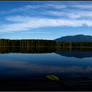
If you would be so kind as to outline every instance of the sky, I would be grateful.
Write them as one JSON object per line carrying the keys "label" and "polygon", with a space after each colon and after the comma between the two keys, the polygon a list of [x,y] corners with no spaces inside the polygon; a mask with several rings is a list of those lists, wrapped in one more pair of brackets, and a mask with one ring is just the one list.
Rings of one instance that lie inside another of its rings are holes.
{"label": "sky", "polygon": [[90,1],[0,1],[0,39],[47,39],[52,40],[63,36],[76,35],[81,34],[88,35],[92,35],[92,2]]}

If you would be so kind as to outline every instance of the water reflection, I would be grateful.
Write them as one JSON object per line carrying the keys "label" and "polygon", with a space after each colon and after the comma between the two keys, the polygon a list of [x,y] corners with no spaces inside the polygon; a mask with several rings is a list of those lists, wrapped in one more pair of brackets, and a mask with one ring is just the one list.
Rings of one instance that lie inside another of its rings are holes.
{"label": "water reflection", "polygon": [[[92,52],[88,50],[84,51],[80,50],[79,51],[75,50],[73,51],[69,49],[65,50],[66,49],[56,48],[41,47],[39,48],[28,48],[12,47],[8,47],[6,48],[0,48],[0,80],[3,79],[8,81],[10,77],[10,79],[9,83],[12,82],[14,82],[10,84],[17,83],[18,85],[20,81],[21,84],[25,83],[30,90],[30,87],[31,84],[31,87],[37,88],[39,86],[40,89],[44,88],[47,89],[48,85],[48,81],[47,81],[45,76],[52,74],[55,75],[59,76],[59,78],[65,82],[66,82],[67,85],[73,87],[70,89],[73,89],[75,84],[78,86],[80,83],[81,85],[80,81],[85,82],[85,80],[88,88],[92,83]],[[62,89],[62,85],[56,83],[55,85],[52,81],[50,85],[51,89],[56,88],[61,90]],[[23,86],[17,85],[21,88],[25,87]],[[22,82],[19,80],[23,78]],[[4,85],[8,82],[4,81],[5,83]],[[30,82],[30,84],[29,85],[29,80]],[[13,81],[10,80],[13,79]],[[0,85],[2,85],[1,82]],[[38,84],[38,85],[35,84],[39,83]],[[81,84],[84,85],[84,84],[85,83]],[[59,87],[56,86],[59,85]],[[82,87],[85,88],[85,86]],[[17,82],[15,81],[18,80]],[[34,79],[34,84],[33,82]],[[42,80],[42,85],[41,83]],[[0,89],[2,88],[1,86]]]}
{"label": "water reflection", "polygon": [[83,58],[92,57],[92,52],[87,52],[89,51],[84,52],[83,50],[83,52],[77,51],[78,52],[73,51],[69,52],[70,51],[64,52],[63,51],[61,52],[56,53],[62,56],[70,57]]}
{"label": "water reflection", "polygon": [[76,73],[91,73],[92,71],[92,58],[85,58],[81,59],[81,58],[68,57],[56,54],[57,53],[51,53],[35,54],[37,53],[31,54],[33,53],[28,54],[24,53],[26,54],[9,53],[11,54],[1,54],[0,57],[0,71],[3,72],[2,77],[4,73],[5,77],[10,76],[24,76],[29,75],[31,76],[33,74],[45,74],[52,73],[56,74],[57,72],[57,74],[64,73],[71,73],[69,72]]}
{"label": "water reflection", "polygon": [[22,47],[0,47],[0,52],[1,54],[12,53],[53,53],[53,52],[62,56],[71,57],[81,58],[92,57],[92,52],[89,48],[85,48],[79,49],[81,48],[74,48],[76,49],[73,48],[69,49],[71,48],[66,48],[65,50],[65,48],[51,47],[24,47],[26,48]]}
{"label": "water reflection", "polygon": [[64,48],[56,46],[52,47],[51,45],[50,47],[46,46],[45,47],[43,46],[41,47],[0,47],[0,52],[1,54],[8,53],[46,53],[59,52],[64,52],[65,51],[70,52],[74,51],[77,52],[75,51],[82,52],[92,52],[92,48],[77,48],[79,47],[75,48]]}

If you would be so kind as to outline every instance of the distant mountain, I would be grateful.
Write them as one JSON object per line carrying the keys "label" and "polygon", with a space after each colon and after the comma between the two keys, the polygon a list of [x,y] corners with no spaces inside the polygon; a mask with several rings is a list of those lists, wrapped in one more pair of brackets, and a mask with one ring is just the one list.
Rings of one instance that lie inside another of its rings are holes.
{"label": "distant mountain", "polygon": [[92,42],[92,36],[86,35],[75,35],[73,36],[65,36],[54,40],[57,40],[55,41],[66,42]]}

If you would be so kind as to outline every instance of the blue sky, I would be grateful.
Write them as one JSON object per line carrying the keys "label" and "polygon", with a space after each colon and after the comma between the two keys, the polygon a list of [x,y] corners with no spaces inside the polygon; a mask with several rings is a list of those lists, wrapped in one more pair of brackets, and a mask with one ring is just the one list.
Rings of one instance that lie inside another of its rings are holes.
{"label": "blue sky", "polygon": [[52,40],[63,36],[70,35],[75,35],[79,34],[92,35],[92,2],[90,1],[86,2],[88,1],[0,1],[0,38],[11,39],[50,39]]}

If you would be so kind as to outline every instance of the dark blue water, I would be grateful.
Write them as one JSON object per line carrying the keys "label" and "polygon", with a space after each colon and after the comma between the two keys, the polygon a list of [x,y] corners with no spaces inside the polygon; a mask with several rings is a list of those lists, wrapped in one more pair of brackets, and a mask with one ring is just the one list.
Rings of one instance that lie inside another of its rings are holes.
{"label": "dark blue water", "polygon": [[[54,75],[60,78],[60,82],[63,81],[66,87],[71,88],[68,90],[77,90],[90,89],[91,91],[92,79],[92,52],[60,52],[54,53],[55,52],[51,53],[28,53],[30,54],[24,53],[16,53],[0,54],[0,79],[6,80],[6,79],[10,81],[11,83],[12,84],[16,86],[15,84],[22,83],[20,82],[15,82],[15,80],[19,79],[19,80],[23,78],[23,81],[21,82],[25,81],[24,85],[25,83],[30,91],[32,89],[30,86],[29,88],[29,82],[25,80],[30,79],[30,83],[32,83],[35,85],[33,85],[34,87],[33,88],[38,88],[46,90],[46,86],[50,84],[47,83],[48,80],[51,83],[49,87],[47,87],[48,89],[59,88],[60,91],[64,87],[57,83],[54,83],[54,81],[52,81],[46,78],[47,75]],[[18,88],[23,89],[21,88],[25,86],[18,85]],[[39,84],[42,83],[37,80],[41,80],[43,81],[43,84]],[[38,81],[33,83],[33,79]],[[0,87],[0,89],[2,89],[7,86],[3,86],[5,87]],[[5,80],[3,85],[7,84]],[[14,89],[15,91],[14,87],[12,88],[10,84],[10,88]],[[39,85],[44,85],[42,86],[37,86]],[[12,82],[11,81],[11,79],[13,79]],[[8,90],[7,87],[6,90]],[[38,85],[35,84],[37,84],[38,82]],[[30,85],[32,86],[31,84]],[[54,86],[51,86],[52,85]]]}

